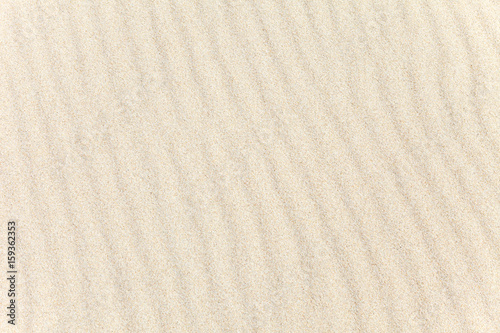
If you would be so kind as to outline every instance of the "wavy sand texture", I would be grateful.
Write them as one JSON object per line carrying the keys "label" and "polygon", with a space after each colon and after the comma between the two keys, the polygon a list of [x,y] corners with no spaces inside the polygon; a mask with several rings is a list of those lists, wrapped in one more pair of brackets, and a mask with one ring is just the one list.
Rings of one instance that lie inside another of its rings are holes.
{"label": "wavy sand texture", "polygon": [[361,1],[293,0],[0,0],[0,226],[0,271],[7,271],[7,221],[16,221],[16,327],[7,324],[8,281],[1,276],[1,332],[500,332],[500,3],[495,0],[397,0]]}

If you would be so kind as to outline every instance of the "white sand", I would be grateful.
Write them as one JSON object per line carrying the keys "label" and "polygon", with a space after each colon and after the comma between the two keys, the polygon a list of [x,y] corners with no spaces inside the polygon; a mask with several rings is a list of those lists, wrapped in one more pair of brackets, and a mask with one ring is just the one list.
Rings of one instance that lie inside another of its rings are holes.
{"label": "white sand", "polygon": [[7,270],[7,221],[17,222],[16,247],[16,327],[7,323],[8,288],[7,272],[0,285],[0,332],[500,332],[500,4],[497,0],[424,1],[216,0],[0,0],[0,226],[0,278]]}

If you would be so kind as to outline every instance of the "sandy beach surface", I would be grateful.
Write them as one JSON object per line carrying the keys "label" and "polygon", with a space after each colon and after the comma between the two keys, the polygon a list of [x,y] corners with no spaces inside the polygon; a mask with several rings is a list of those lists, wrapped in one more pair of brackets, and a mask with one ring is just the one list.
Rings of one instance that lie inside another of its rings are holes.
{"label": "sandy beach surface", "polygon": [[0,281],[0,332],[203,332],[500,332],[500,3],[495,0],[347,0],[81,0],[0,0]]}

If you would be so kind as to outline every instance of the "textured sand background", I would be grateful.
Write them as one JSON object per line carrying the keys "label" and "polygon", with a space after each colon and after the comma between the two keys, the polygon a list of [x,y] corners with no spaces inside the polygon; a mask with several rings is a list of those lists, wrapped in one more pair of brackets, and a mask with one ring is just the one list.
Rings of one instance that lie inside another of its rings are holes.
{"label": "textured sand background", "polygon": [[[422,1],[216,0],[0,0],[0,268],[1,332],[500,332],[500,3],[495,0]],[[17,326],[7,325],[7,221],[17,221]]]}

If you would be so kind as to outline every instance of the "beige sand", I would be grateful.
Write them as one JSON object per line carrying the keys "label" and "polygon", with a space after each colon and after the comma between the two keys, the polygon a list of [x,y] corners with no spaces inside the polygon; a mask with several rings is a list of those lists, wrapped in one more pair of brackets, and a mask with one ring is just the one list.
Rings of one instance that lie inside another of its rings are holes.
{"label": "beige sand", "polygon": [[[0,5],[0,220],[1,332],[500,332],[500,2],[493,0],[280,1],[276,0],[1,0]],[[7,254],[7,221],[16,220],[17,297],[16,327],[7,324]]]}

